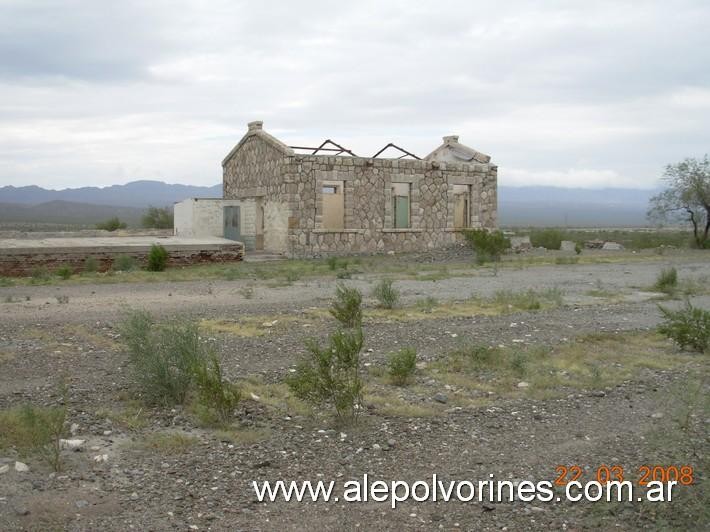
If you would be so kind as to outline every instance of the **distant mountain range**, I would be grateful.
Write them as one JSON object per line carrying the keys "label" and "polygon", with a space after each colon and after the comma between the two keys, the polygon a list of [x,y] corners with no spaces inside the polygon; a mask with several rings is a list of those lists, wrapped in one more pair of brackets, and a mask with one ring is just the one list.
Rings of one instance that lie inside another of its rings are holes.
{"label": "distant mountain range", "polygon": [[[147,206],[165,207],[189,197],[222,197],[222,184],[209,187],[174,184],[146,180],[101,188],[92,187],[58,190],[50,190],[35,186],[14,187],[10,186],[0,187],[0,222],[38,222],[92,224],[116,216],[132,225],[137,224]],[[641,226],[648,224],[645,215],[650,197],[658,191],[651,190],[617,189],[592,190],[575,188],[541,187],[510,187],[500,186],[498,191],[499,209],[499,223],[503,226]]]}
{"label": "distant mountain range", "polygon": [[0,203],[12,203],[30,205],[35,205],[52,201],[62,201],[100,205],[145,208],[151,205],[161,207],[171,205],[175,202],[191,197],[222,197],[222,184],[210,187],[175,184],[169,184],[158,181],[141,180],[128,183],[124,185],[115,185],[102,188],[96,187],[86,187],[71,189],[56,190],[46,189],[34,185],[21,187],[7,186],[0,188]]}

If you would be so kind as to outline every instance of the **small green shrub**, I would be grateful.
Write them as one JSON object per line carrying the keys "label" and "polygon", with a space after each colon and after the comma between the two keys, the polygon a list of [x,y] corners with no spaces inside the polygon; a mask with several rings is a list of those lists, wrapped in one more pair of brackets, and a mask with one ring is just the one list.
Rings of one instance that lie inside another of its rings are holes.
{"label": "small green shrub", "polygon": [[72,269],[68,266],[62,266],[55,271],[56,275],[62,279],[65,280],[69,279],[72,275],[73,273]]}
{"label": "small green shrub", "polygon": [[402,386],[409,382],[413,375],[416,369],[416,360],[417,354],[415,348],[404,348],[390,354],[388,361],[388,368],[390,378],[395,385]]}
{"label": "small green shrub", "polygon": [[51,280],[51,275],[49,271],[46,267],[35,267],[31,272],[31,284],[37,284],[46,283]]}
{"label": "small green shrub", "polygon": [[3,429],[0,433],[0,449],[12,447],[16,449],[21,456],[38,455],[50,465],[55,472],[61,471],[62,467],[60,439],[65,436],[67,412],[66,401],[61,407],[37,407],[28,404],[6,410],[0,411],[0,425]]}
{"label": "small green shrub", "polygon": [[455,372],[476,372],[485,367],[497,364],[501,356],[501,352],[499,348],[477,345],[464,345],[450,352],[448,356],[448,365],[451,370]]}
{"label": "small green shrub", "polygon": [[476,260],[478,264],[484,264],[487,262],[499,262],[502,254],[511,247],[510,240],[504,235],[502,231],[488,231],[484,229],[472,229],[463,231],[464,236],[469,244],[476,254]]}
{"label": "small green shrub", "polygon": [[302,275],[300,271],[294,270],[289,270],[286,274],[285,279],[288,284],[291,284],[301,279]]}
{"label": "small green shrub", "polygon": [[678,282],[677,270],[673,267],[665,269],[662,269],[654,285],[654,288],[659,291],[669,294],[673,294],[677,288]]}
{"label": "small green shrub", "polygon": [[174,223],[174,218],[172,210],[169,208],[161,208],[150,206],[141,221],[144,228],[168,229],[173,228]]}
{"label": "small green shrub", "polygon": [[555,260],[555,264],[560,265],[566,265],[577,264],[579,261],[579,257],[575,256],[576,257],[556,257]]}
{"label": "small green shrub", "polygon": [[99,268],[98,260],[93,256],[89,256],[84,260],[83,269],[84,272],[91,273],[97,272]]}
{"label": "small green shrub", "polygon": [[574,249],[576,254],[579,255],[582,253],[583,249],[583,247],[581,243],[579,242],[575,242],[575,246]]}
{"label": "small green shrub", "polygon": [[166,267],[168,259],[168,252],[161,244],[152,244],[148,257],[147,270],[150,271],[157,272],[164,271]]}
{"label": "small green shrub", "polygon": [[545,229],[531,232],[530,237],[531,243],[533,247],[542,247],[549,250],[559,250],[561,246],[561,243],[564,237],[561,231],[554,229]]}
{"label": "small green shrub", "polygon": [[393,281],[390,279],[383,279],[376,284],[372,291],[372,296],[376,298],[380,308],[389,309],[395,308],[398,304],[400,295],[398,290],[393,285]]}
{"label": "small green shrub", "polygon": [[356,328],[361,326],[362,320],[362,309],[361,311],[362,296],[361,292],[355,288],[350,288],[342,284],[338,284],[336,288],[336,296],[329,311],[332,316],[342,324],[345,328]]}
{"label": "small green shrub", "polygon": [[509,359],[510,367],[513,371],[518,377],[522,377],[526,374],[528,362],[528,356],[524,351],[516,350],[511,354]]}
{"label": "small green shrub", "polygon": [[522,292],[515,292],[508,290],[498,290],[493,297],[493,302],[500,305],[510,307],[521,310],[539,310],[542,306],[540,298],[534,290],[530,290]]}
{"label": "small green shrub", "polygon": [[118,271],[129,271],[133,270],[136,266],[136,261],[132,256],[128,255],[118,255],[114,260],[112,265],[112,269]]}
{"label": "small green shrub", "polygon": [[363,382],[360,375],[359,359],[363,343],[362,329],[341,330],[331,335],[328,346],[322,347],[314,340],[307,342],[308,354],[297,367],[296,372],[286,378],[286,383],[297,397],[315,404],[329,404],[334,407],[338,420],[342,422],[355,422],[362,405]]}
{"label": "small green shrub", "polygon": [[8,277],[0,276],[0,287],[7,287],[14,286],[14,281]]}
{"label": "small green shrub", "polygon": [[326,259],[326,262],[330,270],[333,271],[340,269],[347,269],[349,262],[347,259],[341,258],[335,256],[331,256]]}
{"label": "small green shrub", "polygon": [[112,232],[121,229],[125,229],[128,225],[125,223],[120,221],[119,217],[113,217],[109,219],[96,225],[96,228],[100,230],[104,230]]}
{"label": "small green shrub", "polygon": [[69,296],[65,294],[60,295],[56,296],[56,301],[57,299],[58,304],[68,304],[69,300]]}
{"label": "small green shrub", "polygon": [[710,352],[710,311],[694,307],[686,299],[685,306],[676,312],[658,305],[666,321],[658,327],[658,331],[675,342],[683,349],[688,348],[700,352]]}
{"label": "small green shrub", "polygon": [[232,383],[224,379],[222,368],[216,355],[212,352],[207,358],[199,359],[194,367],[195,379],[198,391],[198,398],[200,406],[208,411],[214,412],[218,420],[223,423],[230,421],[234,414],[235,409],[241,397],[238,387]]}
{"label": "small green shrub", "polygon": [[416,301],[416,308],[423,312],[427,313],[431,313],[435,307],[439,304],[435,297],[430,296],[425,297]]}
{"label": "small green shrub", "polygon": [[158,404],[182,404],[185,400],[194,378],[194,369],[200,361],[206,359],[206,349],[199,339],[198,329],[195,324],[175,322],[167,325],[157,325],[150,314],[144,311],[135,311],[124,320],[120,327],[121,339],[128,350],[136,381],[147,402]]}

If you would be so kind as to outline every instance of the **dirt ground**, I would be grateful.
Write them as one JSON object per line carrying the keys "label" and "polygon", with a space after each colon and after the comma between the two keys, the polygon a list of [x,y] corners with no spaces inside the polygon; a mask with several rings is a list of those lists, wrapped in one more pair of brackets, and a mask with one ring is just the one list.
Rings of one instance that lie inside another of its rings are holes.
{"label": "dirt ground", "polygon": [[[56,473],[39,457],[0,447],[0,504],[0,530],[337,530],[477,530],[708,529],[708,355],[685,352],[654,332],[662,317],[657,305],[680,306],[682,295],[670,298],[651,289],[661,269],[673,265],[693,305],[710,310],[710,255],[700,252],[659,256],[618,258],[609,262],[498,268],[452,267],[438,277],[366,273],[341,281],[365,293],[363,372],[366,384],[365,407],[357,426],[337,426],[327,409],[310,407],[291,397],[283,381],[305,353],[304,342],[311,336],[323,341],[336,327],[327,310],[335,291],[335,276],[308,277],[280,284],[261,279],[170,282],[19,285],[0,288],[0,409],[29,403],[43,407],[61,403],[60,383],[65,379],[72,438],[86,440],[77,450],[63,450],[63,470]],[[584,480],[594,480],[599,466],[622,466],[626,478],[638,484],[642,465],[693,466],[693,485],[678,487],[673,500],[665,503],[479,502],[403,502],[395,509],[378,502],[257,502],[251,481],[361,479],[365,473],[373,480],[468,480],[555,481],[558,466],[580,466]],[[217,428],[203,425],[189,407],[157,408],[141,403],[117,326],[130,309],[146,309],[160,319],[183,318],[200,322],[205,339],[216,346],[228,377],[242,386],[243,397],[233,425]],[[457,374],[450,366],[450,354],[468,343],[527,354],[545,349],[545,359],[531,359],[516,373]],[[418,367],[412,383],[401,388],[390,383],[385,372],[388,353],[405,346],[417,349]],[[369,295],[373,285],[384,275],[393,279],[402,296],[398,310],[380,310]],[[541,308],[520,309],[510,297],[533,289]],[[29,471],[15,471],[15,461],[26,463]]]}

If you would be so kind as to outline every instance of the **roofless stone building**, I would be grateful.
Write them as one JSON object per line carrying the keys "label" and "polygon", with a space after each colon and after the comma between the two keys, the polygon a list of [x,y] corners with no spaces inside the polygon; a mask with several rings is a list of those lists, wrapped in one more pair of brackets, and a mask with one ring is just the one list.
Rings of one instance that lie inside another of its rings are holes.
{"label": "roofless stone building", "polygon": [[[175,205],[175,232],[177,236],[220,236],[244,242],[246,250],[262,250],[294,257],[303,257],[336,254],[414,251],[443,247],[461,239],[461,230],[468,228],[495,229],[497,213],[497,166],[492,164],[489,156],[460,144],[457,136],[444,136],[444,143],[422,159],[393,144],[389,144],[372,157],[361,157],[330,140],[312,148],[286,145],[265,131],[261,121],[249,123],[247,133],[223,160],[223,199],[189,199]],[[385,152],[396,153],[394,158],[380,156]]]}

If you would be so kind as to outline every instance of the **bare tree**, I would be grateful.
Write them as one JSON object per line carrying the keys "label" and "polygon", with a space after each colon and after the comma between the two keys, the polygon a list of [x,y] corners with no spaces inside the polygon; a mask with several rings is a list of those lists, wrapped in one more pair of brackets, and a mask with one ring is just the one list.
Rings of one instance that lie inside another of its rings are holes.
{"label": "bare tree", "polygon": [[709,242],[708,238],[710,230],[710,160],[707,154],[701,159],[687,158],[679,163],[667,165],[663,178],[668,187],[657,195],[651,198],[647,217],[660,221],[688,221],[692,224],[695,243],[700,248],[704,248]]}

